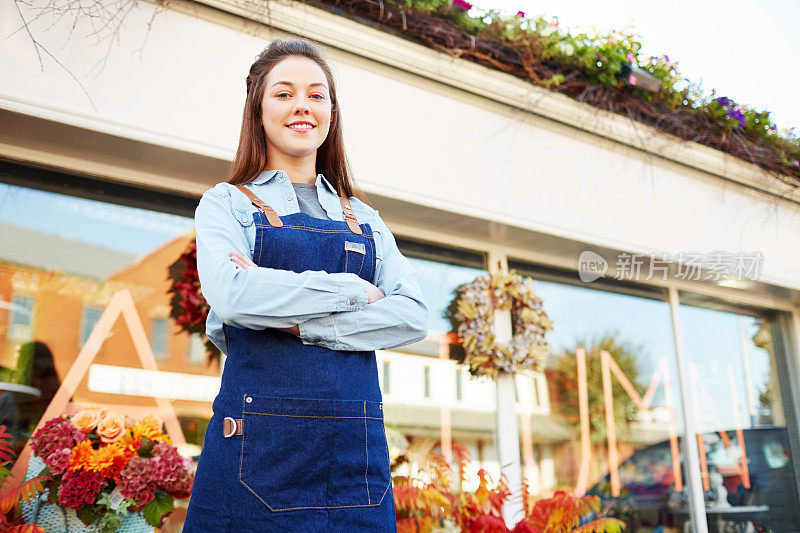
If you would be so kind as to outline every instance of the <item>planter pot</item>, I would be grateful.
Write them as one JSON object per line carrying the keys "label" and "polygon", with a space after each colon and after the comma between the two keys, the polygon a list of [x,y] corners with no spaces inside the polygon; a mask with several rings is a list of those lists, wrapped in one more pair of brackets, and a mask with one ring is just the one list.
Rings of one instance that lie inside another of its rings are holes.
{"label": "planter pot", "polygon": [[[49,491],[45,491],[37,500],[22,503],[22,514],[26,523],[31,524],[36,524],[48,532],[53,531],[69,533],[94,533],[99,532],[99,525],[88,527],[78,517],[75,510],[47,502]],[[122,519],[122,524],[117,533],[154,533],[154,529],[140,514],[132,513]],[[35,477],[45,466],[43,461],[38,457],[31,455],[25,480]]]}

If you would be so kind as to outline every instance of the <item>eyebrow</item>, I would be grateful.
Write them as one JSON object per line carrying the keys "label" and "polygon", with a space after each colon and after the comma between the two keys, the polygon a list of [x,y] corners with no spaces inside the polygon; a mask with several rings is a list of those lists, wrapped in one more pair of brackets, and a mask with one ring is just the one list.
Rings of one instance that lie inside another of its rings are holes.
{"label": "eyebrow", "polygon": [[[283,84],[291,86],[295,86],[292,82],[288,81],[278,81],[273,84],[273,88],[276,85]],[[327,87],[324,83],[316,82],[318,83],[313,83],[309,84],[310,87],[317,86]]]}

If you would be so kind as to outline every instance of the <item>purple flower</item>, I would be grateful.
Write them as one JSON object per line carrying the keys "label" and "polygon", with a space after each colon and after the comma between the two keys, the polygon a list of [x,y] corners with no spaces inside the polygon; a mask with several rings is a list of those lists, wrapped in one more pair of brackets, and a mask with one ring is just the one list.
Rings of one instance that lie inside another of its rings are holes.
{"label": "purple flower", "polygon": [[598,52],[596,52],[596,57],[599,62],[601,59],[600,53]]}
{"label": "purple flower", "polygon": [[798,167],[800,167],[800,161],[796,160],[793,162],[793,166]]}
{"label": "purple flower", "polygon": [[453,1],[452,5],[459,8],[463,12],[467,11],[472,8],[472,4],[469,3],[464,0],[453,0]]}
{"label": "purple flower", "polygon": [[717,103],[724,107],[725,107],[729,106],[733,104],[733,101],[726,97],[719,97],[715,99]]}
{"label": "purple flower", "polygon": [[744,128],[746,125],[746,120],[744,114],[741,109],[737,106],[738,107],[728,109],[727,114],[727,118],[737,120],[741,127]]}
{"label": "purple flower", "polygon": [[516,15],[517,16],[523,18],[525,17],[525,13],[522,11],[518,11]]}
{"label": "purple flower", "polygon": [[777,130],[777,126],[775,124],[771,124],[769,127],[770,132],[771,131],[773,131]]}

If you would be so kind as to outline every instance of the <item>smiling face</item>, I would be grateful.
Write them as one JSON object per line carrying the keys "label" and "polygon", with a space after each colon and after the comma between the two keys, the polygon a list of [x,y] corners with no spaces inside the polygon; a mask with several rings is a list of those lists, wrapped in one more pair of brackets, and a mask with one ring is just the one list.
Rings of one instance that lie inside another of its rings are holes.
{"label": "smiling face", "polygon": [[275,161],[287,156],[291,158],[316,157],[316,152],[326,139],[330,128],[332,107],[327,78],[318,64],[312,60],[304,57],[288,57],[273,67],[266,77],[264,96],[262,102],[262,124],[265,131],[267,147],[267,159]]}

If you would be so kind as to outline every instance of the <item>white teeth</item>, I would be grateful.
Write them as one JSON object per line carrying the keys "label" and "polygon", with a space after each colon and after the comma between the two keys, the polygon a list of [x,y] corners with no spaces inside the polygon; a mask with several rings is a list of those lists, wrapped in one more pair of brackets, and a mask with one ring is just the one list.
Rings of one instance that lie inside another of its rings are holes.
{"label": "white teeth", "polygon": [[301,124],[299,125],[293,125],[287,126],[291,129],[310,129],[315,127],[307,124]]}

